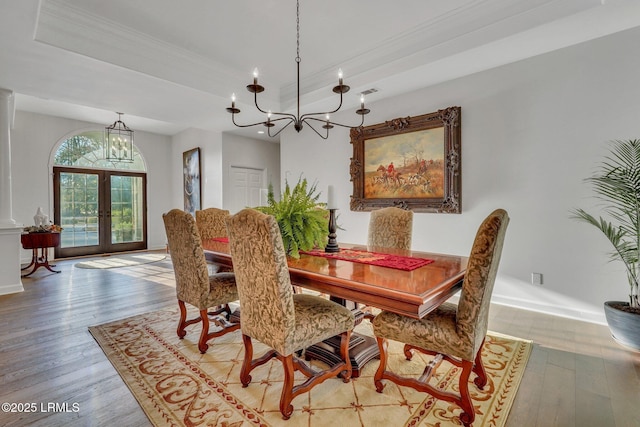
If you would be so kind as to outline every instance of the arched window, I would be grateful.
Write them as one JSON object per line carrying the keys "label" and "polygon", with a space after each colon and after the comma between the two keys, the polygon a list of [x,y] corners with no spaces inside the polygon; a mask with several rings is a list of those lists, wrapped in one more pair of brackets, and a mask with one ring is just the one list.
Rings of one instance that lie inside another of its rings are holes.
{"label": "arched window", "polygon": [[112,169],[136,171],[146,171],[144,162],[137,148],[133,145],[133,162],[120,162],[107,160],[105,157],[105,146],[103,132],[99,131],[87,131],[75,135],[63,141],[59,146],[54,157],[54,165],[59,166],[104,169]]}
{"label": "arched window", "polygon": [[146,170],[144,160],[137,148],[133,145],[133,162],[110,161],[105,158],[106,153],[103,132],[97,130],[78,133],[62,141],[56,150],[53,158],[54,222],[62,226],[61,244],[54,250],[56,258],[114,252],[147,249],[146,213]]}

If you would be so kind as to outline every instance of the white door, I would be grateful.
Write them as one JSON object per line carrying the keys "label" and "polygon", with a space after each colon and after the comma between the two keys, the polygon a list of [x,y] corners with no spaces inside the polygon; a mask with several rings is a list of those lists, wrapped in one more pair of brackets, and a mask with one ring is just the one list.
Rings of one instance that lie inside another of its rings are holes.
{"label": "white door", "polygon": [[228,208],[231,213],[235,213],[246,207],[253,207],[261,205],[261,189],[266,188],[264,184],[264,169],[244,168],[242,167],[230,166],[231,190],[231,203]]}

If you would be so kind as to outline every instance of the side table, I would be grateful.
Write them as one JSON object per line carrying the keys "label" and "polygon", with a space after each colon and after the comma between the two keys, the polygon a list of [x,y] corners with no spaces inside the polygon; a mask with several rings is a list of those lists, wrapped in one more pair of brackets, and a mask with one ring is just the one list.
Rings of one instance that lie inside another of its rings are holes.
{"label": "side table", "polygon": [[[25,267],[21,268],[21,270],[26,270],[32,266],[34,268],[28,273],[22,276],[24,277],[31,276],[38,268],[43,267],[54,273],[59,273],[61,272],[51,269],[56,265],[49,264],[48,259],[48,248],[57,247],[60,243],[60,232],[34,232],[32,233],[25,233],[21,235],[21,244],[24,249],[32,249],[32,259],[30,264]],[[40,250],[40,254],[38,254],[38,250]]]}

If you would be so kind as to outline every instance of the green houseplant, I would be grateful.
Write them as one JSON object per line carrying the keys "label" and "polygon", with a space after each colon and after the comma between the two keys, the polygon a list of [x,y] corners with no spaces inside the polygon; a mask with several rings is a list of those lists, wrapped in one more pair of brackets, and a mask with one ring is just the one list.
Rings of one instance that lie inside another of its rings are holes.
{"label": "green houseplant", "polygon": [[325,208],[325,204],[318,202],[320,195],[316,188],[316,184],[309,185],[306,178],[300,177],[293,189],[285,180],[285,188],[281,195],[280,200],[275,200],[272,184],[269,185],[267,202],[267,206],[256,207],[257,210],[275,217],[278,223],[282,236],[284,247],[288,255],[299,259],[299,250],[310,250],[317,246],[322,247],[326,244],[328,232],[328,212]]}
{"label": "green houseplant", "polygon": [[605,301],[605,314],[614,338],[621,343],[640,350],[640,306],[638,294],[638,287],[640,275],[640,140],[635,140],[620,140],[612,141],[610,151],[594,174],[585,180],[592,185],[596,198],[603,202],[602,213],[598,218],[581,209],[574,210],[572,217],[592,225],[602,232],[613,246],[610,256],[611,260],[621,261],[625,267],[630,288],[629,302]]}

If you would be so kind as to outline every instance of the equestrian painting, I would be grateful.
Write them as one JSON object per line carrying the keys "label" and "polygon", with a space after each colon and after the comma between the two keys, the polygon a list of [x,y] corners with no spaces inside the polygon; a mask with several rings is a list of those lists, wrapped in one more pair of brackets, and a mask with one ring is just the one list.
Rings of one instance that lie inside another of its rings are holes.
{"label": "equestrian painting", "polygon": [[461,213],[461,107],[453,106],[422,115],[400,117],[364,127],[352,128],[350,132],[353,155],[350,160],[349,171],[353,185],[353,191],[350,201],[350,210],[355,211],[370,211],[390,206],[394,206],[417,212],[446,213]]}
{"label": "equestrian painting", "polygon": [[430,129],[366,140],[364,148],[364,184],[364,197],[369,198],[442,198],[444,194],[444,126]]}

